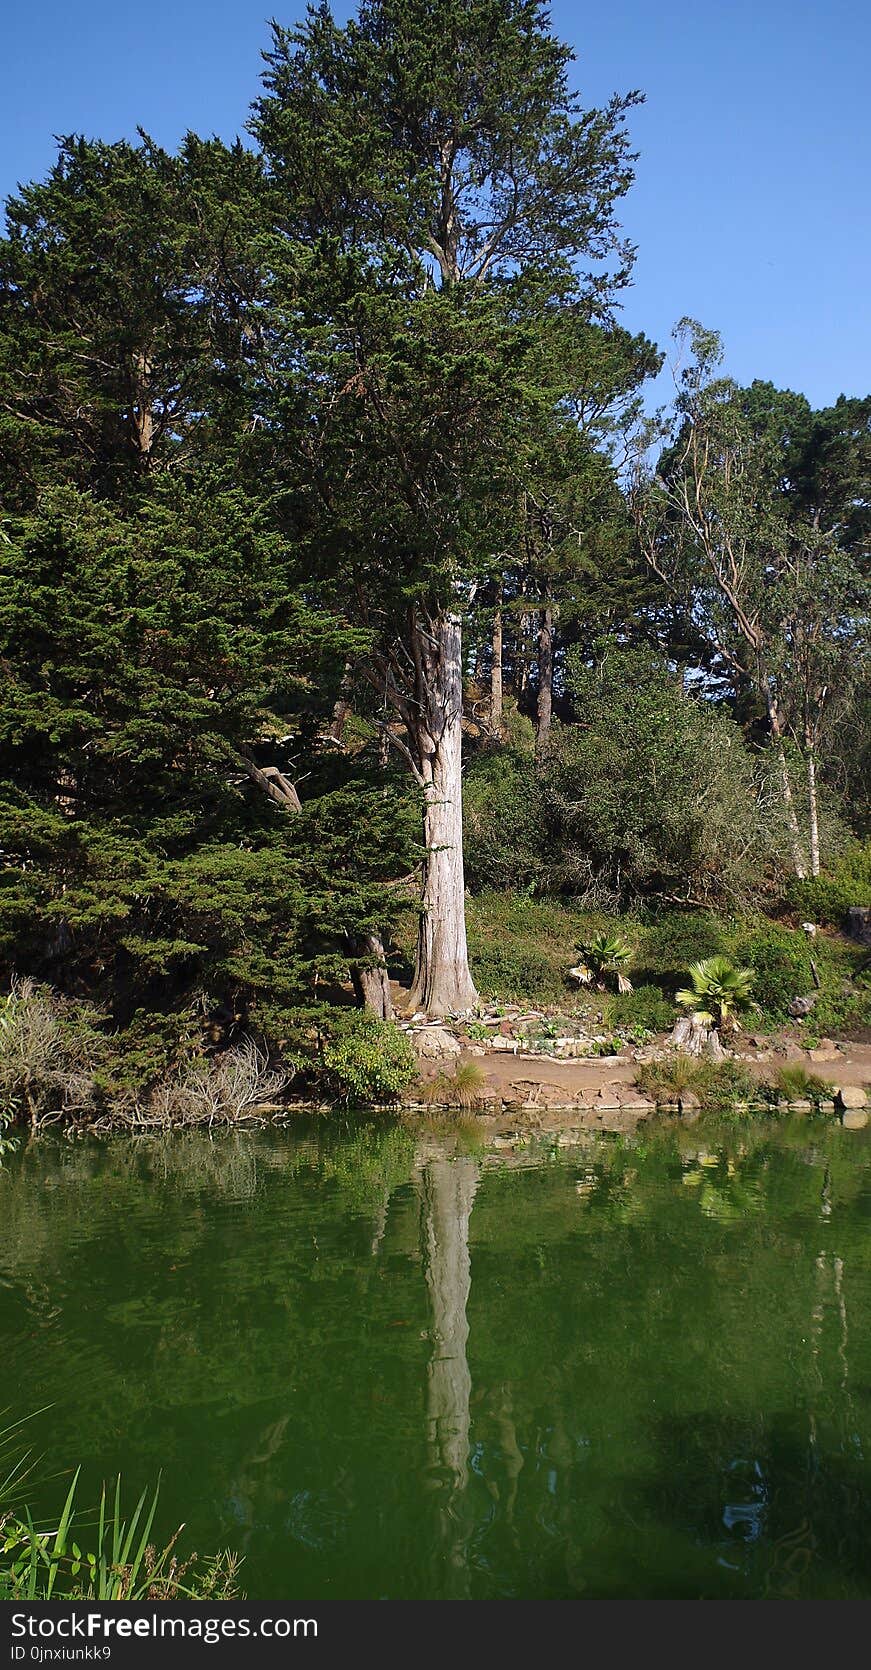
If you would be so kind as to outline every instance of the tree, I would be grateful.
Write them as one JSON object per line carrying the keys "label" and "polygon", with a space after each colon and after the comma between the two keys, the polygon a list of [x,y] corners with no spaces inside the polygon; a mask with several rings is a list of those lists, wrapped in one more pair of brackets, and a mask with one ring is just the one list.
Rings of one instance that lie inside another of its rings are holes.
{"label": "tree", "polygon": [[65,481],[109,495],[131,490],[144,475],[167,464],[201,431],[212,431],[227,410],[238,416],[238,367],[245,360],[247,318],[242,302],[256,286],[250,251],[260,189],[260,163],[251,152],[189,137],[175,158],[142,134],[138,144],[107,144],[74,135],[60,140],[57,162],[46,181],[25,186],[7,205],[7,237],[0,244],[0,488],[7,509],[30,507],[40,486]]}
{"label": "tree", "polygon": [[[347,971],[347,941],[389,917],[392,903],[381,882],[409,867],[407,828],[400,797],[363,783],[325,784],[303,808],[292,786],[288,748],[311,677],[346,647],[335,619],[287,592],[289,554],[261,511],[239,488],[213,475],[186,481],[174,473],[158,476],[127,515],[74,488],[47,490],[34,514],[6,520],[0,551],[0,834],[4,871],[0,930],[3,964],[102,1000],[122,1027],[141,1009],[180,1012],[196,1000],[231,1025],[245,1018],[272,1038],[283,1035],[290,1011],[318,1008],[319,988]],[[351,806],[368,831],[362,859],[349,834]]]}
{"label": "tree", "polygon": [[801,835],[785,745],[791,736],[805,757],[808,784],[808,848],[812,874],[820,867],[817,762],[826,731],[861,680],[867,640],[868,591],[861,567],[861,550],[867,547],[867,519],[857,489],[864,403],[839,403],[845,431],[840,447],[833,436],[833,414],[813,414],[804,398],[755,383],[748,391],[715,374],[723,353],[718,336],[685,319],[677,333],[692,349],[676,402],[672,434],[655,470],[648,464],[637,467],[631,497],[641,546],[651,567],[679,597],[689,618],[702,628],[710,647],[710,669],[739,695],[752,691],[762,702],[778,766],[795,874],[804,876],[808,861]]}
{"label": "tree", "polygon": [[539,772],[553,876],[573,891],[612,905],[643,898],[684,906],[726,903],[742,907],[762,896],[780,859],[766,774],[747,748],[739,727],[723,709],[690,693],[667,663],[647,649],[625,649],[605,641],[591,669],[574,650],[568,657],[567,679],[576,722],[556,727]]}
{"label": "tree", "polygon": [[[412,1004],[435,1015],[468,1009],[476,997],[467,961],[462,846],[462,619],[515,514],[522,450],[565,391],[543,379],[538,331],[544,311],[584,296],[598,309],[627,277],[632,253],[619,239],[613,207],[633,178],[624,118],[639,95],[613,99],[604,110],[583,111],[568,85],[569,50],[554,38],[540,0],[364,0],[357,18],[340,29],[326,4],[311,8],[297,31],[276,28],[252,128],[266,158],[273,194],[273,331],[289,380],[304,384],[304,415],[287,399],[312,496],[310,536],[320,555],[346,573],[348,608],[371,631],[371,649],[358,668],[384,702],[384,728],[420,787],[425,808],[422,904]],[[582,280],[573,269],[578,256],[599,264],[616,255],[616,264]]]}

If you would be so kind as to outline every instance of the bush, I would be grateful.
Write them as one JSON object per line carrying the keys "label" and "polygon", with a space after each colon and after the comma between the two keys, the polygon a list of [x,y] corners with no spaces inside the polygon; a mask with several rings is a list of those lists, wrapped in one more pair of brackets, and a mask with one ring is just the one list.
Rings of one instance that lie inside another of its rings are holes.
{"label": "bush", "polygon": [[769,1087],[775,1098],[783,1098],[789,1101],[807,1100],[817,1105],[824,1099],[830,1099],[834,1093],[834,1086],[807,1070],[802,1063],[787,1063],[778,1070],[773,1086]]}
{"label": "bush", "polygon": [[791,908],[804,920],[842,927],[850,906],[871,907],[871,841],[852,845],[833,869],[817,877],[791,881],[787,891],[787,900]]}
{"label": "bush", "polygon": [[188,1125],[228,1123],[276,1100],[285,1090],[288,1080],[287,1072],[271,1070],[267,1054],[249,1037],[216,1056],[192,1061],[172,1079],[156,1086],[143,1111],[145,1119],[167,1124],[184,1124]]}
{"label": "bush", "polygon": [[740,728],[724,711],[687,693],[668,667],[647,652],[610,649],[597,667],[590,669],[568,654],[567,682],[578,717],[575,724],[556,726],[540,772],[545,811],[565,883],[589,874],[610,889],[614,899],[682,899],[705,907],[719,901],[742,906],[774,888],[781,872],[782,832],[774,811],[776,799],[766,760],[750,753]]}
{"label": "bush", "polygon": [[752,927],[740,930],[735,943],[735,957],[754,971],[753,997],[764,1015],[779,1021],[787,1019],[789,1002],[794,996],[811,993],[815,988],[810,964],[813,951],[804,935],[772,922],[761,921]]}
{"label": "bush", "polygon": [[395,1099],[414,1078],[417,1070],[417,1061],[409,1039],[394,1023],[382,1021],[362,1011],[351,1011],[332,1022],[330,1033],[323,1046],[320,1081],[326,1094],[336,1100],[359,1103],[382,1102]]}
{"label": "bush", "polygon": [[706,1112],[721,1113],[731,1111],[736,1103],[757,1102],[761,1099],[758,1082],[741,1063],[727,1059],[720,1062],[696,1060],[677,1052],[660,1060],[644,1064],[635,1076],[635,1084],[642,1093],[657,1102],[677,1102],[683,1094],[692,1093]]}
{"label": "bush", "polygon": [[643,958],[646,972],[660,976],[669,989],[675,986],[691,963],[703,958],[724,952],[726,948],[724,929],[716,917],[706,913],[674,911],[657,915],[647,924],[644,937]]}
{"label": "bush", "polygon": [[608,1008],[609,1025],[622,1031],[640,1027],[654,1033],[671,1029],[674,1023],[675,1015],[673,1004],[668,1001],[658,987],[650,984],[642,984],[629,993],[617,995],[611,999]]}
{"label": "bush", "polygon": [[94,1072],[106,1053],[105,1040],[98,1034],[91,1011],[83,1004],[64,1003],[55,993],[29,979],[15,980],[0,1008],[0,1126],[22,1118],[34,1129],[55,1114],[80,1113],[93,1108],[99,1098]]}
{"label": "bush", "polygon": [[489,891],[468,901],[467,930],[472,971],[479,990],[486,996],[545,1004],[563,1002],[567,996],[566,973],[576,959],[575,943],[586,929],[599,923],[556,900]]}

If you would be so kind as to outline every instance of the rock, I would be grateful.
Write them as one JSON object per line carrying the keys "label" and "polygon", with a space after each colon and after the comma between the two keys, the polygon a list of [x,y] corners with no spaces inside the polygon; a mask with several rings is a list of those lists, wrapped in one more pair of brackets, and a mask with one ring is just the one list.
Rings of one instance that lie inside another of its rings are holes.
{"label": "rock", "polygon": [[842,1053],[832,1040],[822,1038],[819,1045],[807,1052],[811,1063],[829,1063],[842,1059]]}
{"label": "rock", "polygon": [[461,1054],[461,1044],[448,1029],[432,1025],[421,1028],[411,1033],[410,1038],[416,1054],[420,1059],[438,1059]]}
{"label": "rock", "polygon": [[835,1101],[840,1108],[848,1110],[865,1110],[867,1098],[865,1087],[861,1086],[845,1085],[838,1088]]}
{"label": "rock", "polygon": [[687,1123],[694,1123],[700,1118],[701,1105],[698,1097],[692,1091],[685,1091],[680,1094],[679,1101],[679,1109],[682,1120]]}
{"label": "rock", "polygon": [[614,1086],[606,1086],[601,1088],[594,1099],[593,1105],[597,1113],[611,1113],[620,1111],[620,1105],[619,1094]]}
{"label": "rock", "polygon": [[842,1115],[842,1126],[847,1129],[863,1129],[868,1125],[869,1117],[868,1111],[863,1108],[846,1108]]}
{"label": "rock", "polygon": [[809,1114],[812,1110],[812,1103],[806,1099],[795,1099],[788,1102],[788,1108],[790,1112],[804,1114]]}
{"label": "rock", "polygon": [[871,909],[864,907],[851,907],[847,910],[845,922],[845,931],[847,935],[862,944],[871,944]]}
{"label": "rock", "polygon": [[788,1006],[788,1012],[791,1017],[796,1019],[803,1018],[811,1012],[817,1000],[818,993],[814,992],[809,994],[793,997]]}

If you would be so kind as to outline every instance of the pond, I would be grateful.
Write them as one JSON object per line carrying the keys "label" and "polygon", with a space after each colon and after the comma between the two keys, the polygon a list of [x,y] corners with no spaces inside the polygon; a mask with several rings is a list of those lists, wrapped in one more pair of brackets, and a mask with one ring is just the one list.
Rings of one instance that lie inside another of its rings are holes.
{"label": "pond", "polygon": [[710,1131],[653,1129],[634,1140],[591,1136],[574,1147],[511,1152],[377,1124],[86,1142],[42,1141],[11,1157],[0,1176],[0,1400],[16,1416],[41,1409],[28,1430],[40,1458],[29,1495],[36,1511],[57,1510],[69,1469],[82,1463],[82,1498],[96,1503],[101,1479],[122,1472],[127,1500],[162,1473],[159,1525],[167,1534],[184,1519],[186,1545],[207,1552],[227,1545],[244,1557],[241,1585],[251,1599],[573,1597],[854,1597],[871,1595],[871,1135],[804,1120]]}

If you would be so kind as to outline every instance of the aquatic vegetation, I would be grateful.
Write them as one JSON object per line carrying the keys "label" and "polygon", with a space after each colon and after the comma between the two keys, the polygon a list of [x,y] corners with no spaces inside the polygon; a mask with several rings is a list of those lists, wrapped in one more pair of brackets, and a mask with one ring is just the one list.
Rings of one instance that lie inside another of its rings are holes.
{"label": "aquatic vegetation", "polygon": [[160,1550],[151,1541],[160,1488],[142,1492],[129,1520],[122,1515],[120,1477],[110,1499],[104,1486],[100,1499],[95,1546],[82,1548],[73,1534],[80,1471],[76,1469],[57,1522],[47,1527],[37,1527],[27,1506],[0,1513],[0,1600],[98,1599],[104,1601],[131,1601],[175,1598],[228,1600],[238,1597],[237,1577],[239,1562],[228,1550],[202,1560],[195,1552],[183,1560],[176,1550],[181,1526]]}

